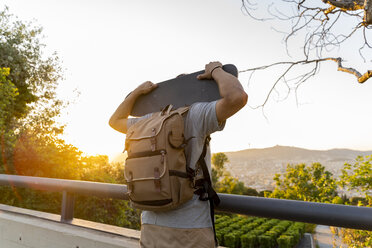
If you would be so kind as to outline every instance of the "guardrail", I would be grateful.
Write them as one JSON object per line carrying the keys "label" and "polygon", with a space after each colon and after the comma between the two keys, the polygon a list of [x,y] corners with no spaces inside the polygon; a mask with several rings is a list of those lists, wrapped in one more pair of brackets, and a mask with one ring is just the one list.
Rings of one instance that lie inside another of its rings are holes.
{"label": "guardrail", "polygon": [[[341,205],[299,201],[257,197],[227,194],[218,194],[221,200],[220,204],[215,210],[233,213],[296,221],[357,229],[368,230],[372,231],[372,208]],[[123,200],[128,200],[126,193],[128,188],[124,185],[72,180],[46,178],[0,174],[0,185],[29,188],[37,190],[43,190],[63,193],[61,213],[61,222],[70,222],[73,218],[74,194],[81,194],[93,196],[122,199]]]}

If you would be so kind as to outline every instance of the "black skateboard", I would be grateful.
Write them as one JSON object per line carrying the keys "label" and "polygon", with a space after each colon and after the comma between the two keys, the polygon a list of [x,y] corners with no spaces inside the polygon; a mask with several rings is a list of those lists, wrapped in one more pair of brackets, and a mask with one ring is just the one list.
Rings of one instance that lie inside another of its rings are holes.
{"label": "black skateboard", "polygon": [[[149,113],[161,111],[166,105],[172,104],[176,108],[190,105],[196,102],[209,102],[220,99],[219,89],[217,83],[213,80],[198,80],[197,75],[204,73],[204,70],[178,77],[173,79],[158,83],[158,87],[148,94],[140,96],[136,101],[132,109],[131,114],[133,116],[142,116]],[[237,77],[238,75],[238,69],[232,64],[223,65],[223,70]]]}

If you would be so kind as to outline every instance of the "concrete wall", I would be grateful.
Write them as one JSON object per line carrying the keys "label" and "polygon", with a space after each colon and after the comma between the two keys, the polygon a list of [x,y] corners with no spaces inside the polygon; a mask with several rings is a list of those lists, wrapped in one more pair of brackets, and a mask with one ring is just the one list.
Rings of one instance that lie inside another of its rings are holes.
{"label": "concrete wall", "polygon": [[0,248],[120,248],[126,248],[139,247],[139,231],[92,222],[74,219],[71,224],[59,223],[60,216],[41,212],[12,207],[0,204]]}

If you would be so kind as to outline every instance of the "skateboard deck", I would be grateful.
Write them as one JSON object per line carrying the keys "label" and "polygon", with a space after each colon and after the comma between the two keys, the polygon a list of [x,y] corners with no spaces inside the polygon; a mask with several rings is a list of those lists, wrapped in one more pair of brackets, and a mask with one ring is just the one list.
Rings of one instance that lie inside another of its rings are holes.
{"label": "skateboard deck", "polygon": [[[136,117],[145,115],[149,113],[161,111],[166,105],[172,104],[176,108],[190,105],[196,102],[210,102],[221,98],[217,83],[213,80],[198,80],[196,76],[205,72],[205,70],[200,71],[185,75],[159,83],[157,88],[145,95],[138,97],[131,111],[131,115]],[[237,77],[238,75],[238,70],[233,64],[222,65],[223,70]]]}

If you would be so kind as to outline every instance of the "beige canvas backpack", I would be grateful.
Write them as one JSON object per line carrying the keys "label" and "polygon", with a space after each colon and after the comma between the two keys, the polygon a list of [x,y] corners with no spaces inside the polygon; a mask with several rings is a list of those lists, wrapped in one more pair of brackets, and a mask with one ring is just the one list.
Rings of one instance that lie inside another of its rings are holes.
{"label": "beige canvas backpack", "polygon": [[192,184],[192,177],[187,171],[186,159],[184,151],[187,142],[184,136],[184,125],[183,114],[187,113],[189,107],[180,108],[176,110],[172,110],[172,105],[166,107],[163,111],[157,113],[153,113],[151,117],[141,120],[129,127],[126,138],[125,144],[125,148],[128,153],[124,173],[130,201],[133,207],[144,210],[159,211],[163,211],[173,209],[186,202],[192,198],[194,191]]}

